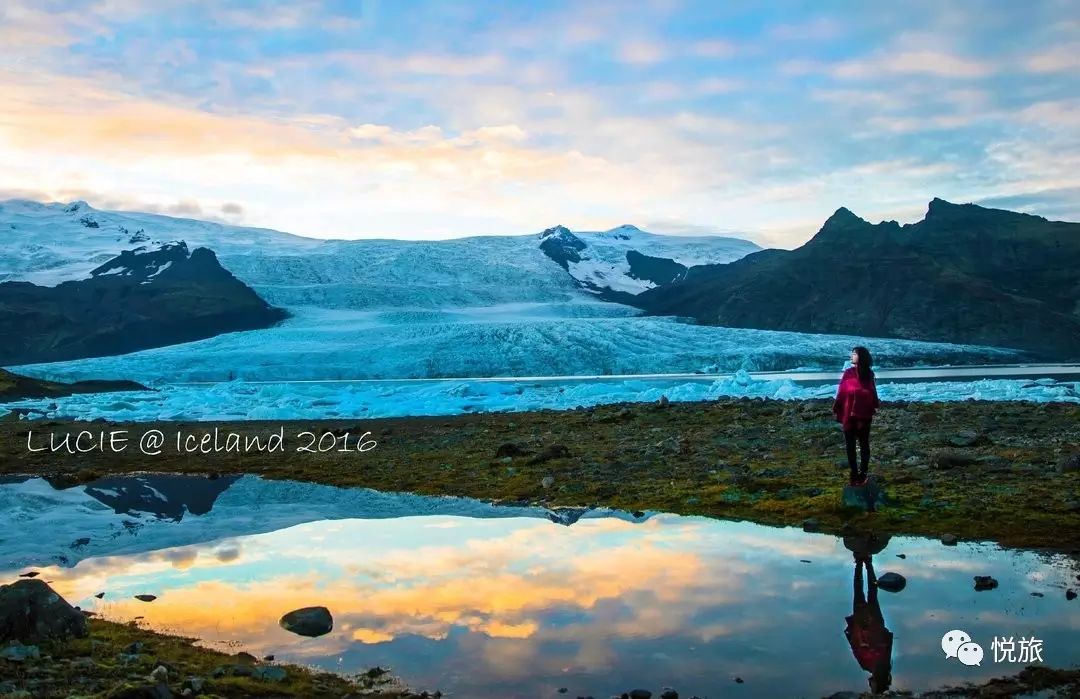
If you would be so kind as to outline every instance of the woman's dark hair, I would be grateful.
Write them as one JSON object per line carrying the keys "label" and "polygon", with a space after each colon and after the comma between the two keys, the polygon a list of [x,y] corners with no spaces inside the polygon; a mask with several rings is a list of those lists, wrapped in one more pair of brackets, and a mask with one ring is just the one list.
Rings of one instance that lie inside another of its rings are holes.
{"label": "woman's dark hair", "polygon": [[867,382],[874,378],[874,374],[872,367],[872,357],[868,349],[862,346],[857,346],[852,349],[858,356],[857,370],[859,378],[861,382]]}

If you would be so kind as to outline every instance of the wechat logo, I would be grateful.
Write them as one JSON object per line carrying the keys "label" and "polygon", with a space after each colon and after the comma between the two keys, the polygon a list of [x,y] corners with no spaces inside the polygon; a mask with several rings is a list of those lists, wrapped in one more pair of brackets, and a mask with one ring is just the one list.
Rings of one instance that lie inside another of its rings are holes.
{"label": "wechat logo", "polygon": [[970,635],[961,630],[952,630],[942,636],[941,645],[947,659],[955,658],[967,666],[980,666],[984,656],[983,648],[979,644],[972,641]]}

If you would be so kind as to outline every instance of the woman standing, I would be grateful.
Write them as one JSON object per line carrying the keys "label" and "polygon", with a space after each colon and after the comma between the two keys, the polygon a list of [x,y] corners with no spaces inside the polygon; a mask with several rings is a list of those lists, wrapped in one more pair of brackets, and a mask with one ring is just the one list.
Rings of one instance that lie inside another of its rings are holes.
{"label": "woman standing", "polygon": [[[851,357],[852,366],[845,370],[841,379],[833,406],[833,413],[841,424],[845,438],[850,475],[851,485],[863,485],[866,480],[870,454],[869,434],[872,417],[880,404],[874,379],[871,354],[865,347],[857,346],[852,350]],[[859,444],[860,458],[858,469],[856,463],[856,440]]]}

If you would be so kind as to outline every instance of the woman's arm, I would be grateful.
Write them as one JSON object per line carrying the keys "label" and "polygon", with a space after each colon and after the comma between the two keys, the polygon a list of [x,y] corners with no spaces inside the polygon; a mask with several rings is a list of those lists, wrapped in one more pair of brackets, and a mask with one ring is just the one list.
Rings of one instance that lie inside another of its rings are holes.
{"label": "woman's arm", "polygon": [[845,383],[842,377],[838,386],[836,396],[831,410],[838,421],[842,421],[842,417],[845,394]]}
{"label": "woman's arm", "polygon": [[877,391],[876,386],[876,380],[872,378],[871,381],[871,389],[873,397],[873,403],[875,410],[880,407],[880,402]]}

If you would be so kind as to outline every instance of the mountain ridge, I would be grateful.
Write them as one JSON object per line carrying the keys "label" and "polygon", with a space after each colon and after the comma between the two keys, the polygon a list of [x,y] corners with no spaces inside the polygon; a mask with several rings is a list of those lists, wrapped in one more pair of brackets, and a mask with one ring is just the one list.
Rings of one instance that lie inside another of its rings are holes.
{"label": "mountain ridge", "polygon": [[1055,359],[1080,357],[1080,285],[1074,270],[1080,268],[1080,224],[1052,221],[1033,215],[933,199],[923,220],[903,226],[891,220],[872,225],[841,206],[806,244],[790,251],[770,250],[754,253],[727,265],[708,265],[691,269],[683,280],[639,294],[634,303],[651,314],[688,316],[703,324],[992,345],[1017,348]]}

